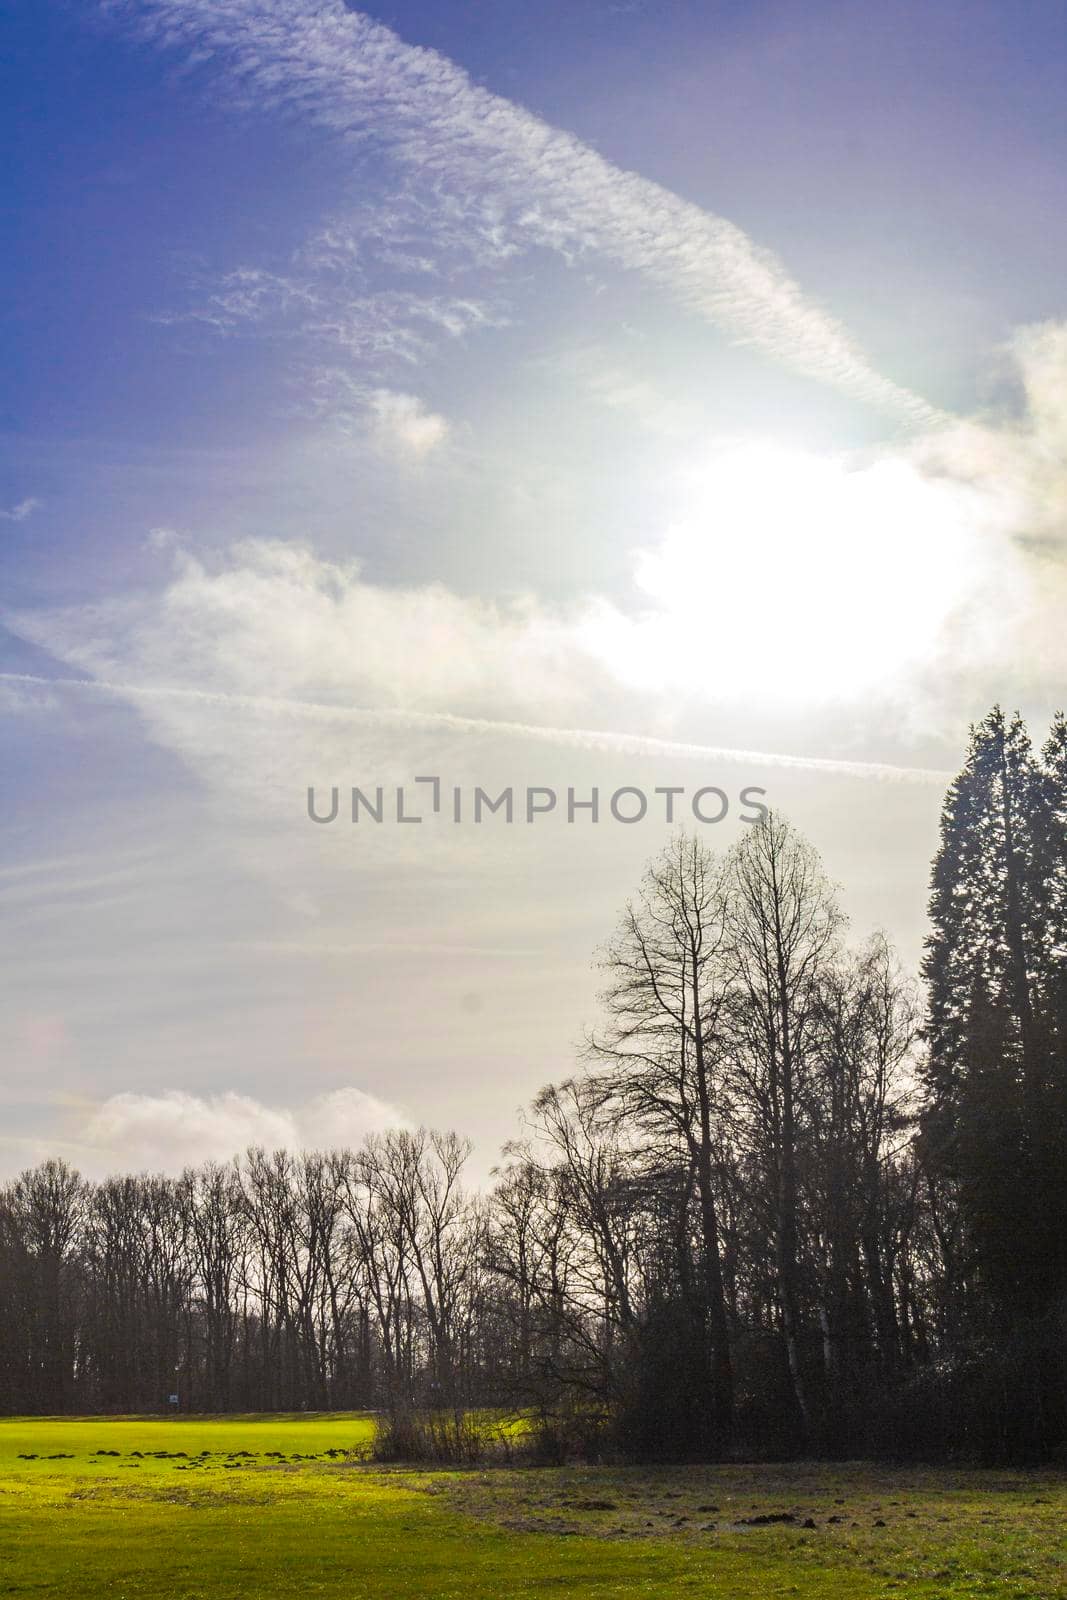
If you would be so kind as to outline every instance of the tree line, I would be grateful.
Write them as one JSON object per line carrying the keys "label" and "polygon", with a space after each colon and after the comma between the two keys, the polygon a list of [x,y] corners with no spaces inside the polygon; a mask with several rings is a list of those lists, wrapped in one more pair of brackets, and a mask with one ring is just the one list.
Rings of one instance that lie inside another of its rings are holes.
{"label": "tree line", "polygon": [[400,1130],[369,1137],[359,1149],[296,1154],[258,1150],[172,1178],[141,1173],[90,1183],[56,1160],[23,1174],[0,1192],[0,1407],[25,1412],[161,1410],[173,1394],[187,1410],[525,1408],[559,1451],[617,1449],[641,1458],[813,1453],[971,1454],[989,1460],[1049,1457],[1067,1444],[1067,725],[1061,715],[1039,754],[1021,722],[995,710],[973,730],[968,758],[944,805],[922,988],[906,976],[883,935],[850,949],[835,893],[812,846],[780,815],[768,813],[724,856],[681,831],[652,862],[601,953],[602,1013],[572,1077],[542,1090],[483,1194],[463,1185],[469,1145],[454,1133]]}

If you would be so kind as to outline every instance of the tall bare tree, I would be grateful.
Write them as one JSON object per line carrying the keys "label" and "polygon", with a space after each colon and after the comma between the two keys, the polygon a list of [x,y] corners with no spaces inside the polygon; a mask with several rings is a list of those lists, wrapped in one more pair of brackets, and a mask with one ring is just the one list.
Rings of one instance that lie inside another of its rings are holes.
{"label": "tall bare tree", "polygon": [[752,827],[730,856],[727,898],[727,937],[736,979],[732,994],[733,1069],[737,1103],[764,1169],[773,1211],[778,1300],[789,1371],[802,1434],[811,1436],[811,1416],[801,1352],[798,1171],[802,1096],[814,1064],[823,979],[836,956],[842,919],[816,852],[783,817],[771,811]]}
{"label": "tall bare tree", "polygon": [[665,1155],[691,1166],[699,1205],[703,1284],[702,1304],[708,1346],[710,1431],[721,1440],[729,1436],[734,1416],[733,1370],[724,1285],[716,1178],[716,1136],[724,1110],[724,1024],[734,969],[734,957],[728,936],[727,875],[723,864],[695,837],[679,832],[648,868],[636,898],[628,904],[615,935],[600,959],[607,982],[602,998],[606,1024],[590,1038],[589,1049],[604,1106],[641,1131]]}

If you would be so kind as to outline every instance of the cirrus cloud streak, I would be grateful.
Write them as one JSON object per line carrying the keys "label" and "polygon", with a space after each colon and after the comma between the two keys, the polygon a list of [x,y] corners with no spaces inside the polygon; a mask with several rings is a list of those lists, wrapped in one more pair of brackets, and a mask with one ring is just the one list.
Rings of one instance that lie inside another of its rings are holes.
{"label": "cirrus cloud streak", "polygon": [[[435,50],[409,45],[389,28],[337,0],[101,0],[104,10],[166,48],[182,47],[189,60],[218,62],[248,107],[296,113],[344,137],[381,149],[407,173],[469,198],[480,219],[474,232],[495,260],[520,247],[541,246],[572,260],[591,255],[647,278],[687,311],[724,330],[730,338],[911,425],[929,426],[944,419],[927,401],[875,370],[840,324],[803,291],[773,254],[757,245],[734,223],[633,172],[620,168],[572,135],[552,126],[522,107],[473,83],[466,71]],[[257,314],[259,285],[237,284],[238,313],[246,312],[249,293]]]}

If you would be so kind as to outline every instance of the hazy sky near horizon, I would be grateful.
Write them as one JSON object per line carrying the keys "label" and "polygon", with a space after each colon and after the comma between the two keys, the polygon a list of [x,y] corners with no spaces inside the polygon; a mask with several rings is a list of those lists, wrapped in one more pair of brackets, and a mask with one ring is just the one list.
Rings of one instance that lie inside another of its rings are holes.
{"label": "hazy sky near horizon", "polygon": [[[973,721],[998,699],[1043,726],[1067,696],[1067,309],[1061,268],[1067,246],[1067,30],[1059,4],[711,4],[694,0],[588,0],[583,4],[426,0],[361,11],[334,0],[12,0],[0,118],[12,161],[2,257],[4,404],[0,449],[0,710],[5,804],[0,823],[0,1171],[58,1153],[91,1172],[225,1155],[250,1143],[338,1143],[401,1120],[470,1132],[483,1175],[536,1089],[567,1072],[596,1008],[594,953],[669,827],[662,797],[636,825],[613,820],[608,797],[631,788],[723,789],[730,814],[701,831],[718,848],[738,837],[741,789],[757,785],[809,835],[838,883],[856,941],[880,926],[916,966],[941,799]],[[474,787],[516,791],[516,819],[470,817]],[[386,791],[386,821],[344,820],[350,786]],[[306,788],[342,790],[342,816],[326,827],[308,820]],[[567,789],[601,796],[601,819],[567,818]],[[526,787],[554,789],[556,811],[524,821]],[[404,826],[390,809],[397,784],[426,820]],[[439,814],[415,776],[442,779]]]}

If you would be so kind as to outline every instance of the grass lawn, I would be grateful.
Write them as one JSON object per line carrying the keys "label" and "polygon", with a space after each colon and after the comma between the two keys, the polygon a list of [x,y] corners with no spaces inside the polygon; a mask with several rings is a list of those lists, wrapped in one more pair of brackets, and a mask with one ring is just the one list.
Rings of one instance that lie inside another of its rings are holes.
{"label": "grass lawn", "polygon": [[502,1470],[475,1473],[377,1472],[345,1460],[372,1432],[366,1416],[121,1419],[0,1419],[0,1595],[227,1600],[318,1594],[365,1600],[497,1600],[526,1595],[758,1600],[786,1594],[810,1600],[869,1600],[902,1595],[941,1600],[1067,1597],[1067,1481],[1062,1477],[848,1467]]}

